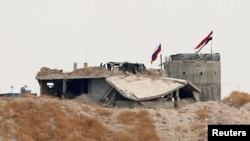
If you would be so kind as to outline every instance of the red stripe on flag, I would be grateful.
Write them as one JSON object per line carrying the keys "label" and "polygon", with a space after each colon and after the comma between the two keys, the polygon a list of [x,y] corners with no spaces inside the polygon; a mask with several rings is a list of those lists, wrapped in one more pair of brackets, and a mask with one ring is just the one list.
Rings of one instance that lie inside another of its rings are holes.
{"label": "red stripe on flag", "polygon": [[211,31],[208,36],[203,39],[194,49],[197,49],[207,44],[209,40],[210,41],[212,38],[211,37],[213,33],[213,31]]}

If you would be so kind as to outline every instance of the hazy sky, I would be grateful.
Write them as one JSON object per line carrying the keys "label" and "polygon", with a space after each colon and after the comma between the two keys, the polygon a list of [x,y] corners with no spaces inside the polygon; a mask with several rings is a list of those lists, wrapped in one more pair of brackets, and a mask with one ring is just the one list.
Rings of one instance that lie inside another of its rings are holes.
{"label": "hazy sky", "polygon": [[221,53],[221,76],[222,97],[229,95],[231,91],[238,90],[246,92],[250,92],[249,82],[250,76],[250,66],[248,62],[250,59],[250,47],[249,43],[250,31],[250,0],[141,0],[36,0],[0,0],[0,62],[1,66],[0,81],[0,93],[11,92],[10,86],[14,85],[14,92],[20,92],[20,88],[24,85],[28,85],[32,92],[39,93],[39,86],[35,77],[37,73],[43,66],[55,69],[62,69],[65,71],[72,71],[74,62],[78,63],[78,67],[83,67],[83,63],[87,61],[89,66],[99,66],[100,62],[105,63],[111,61],[125,61],[143,63],[149,68],[159,68],[159,57],[152,65],[150,62],[151,56],[156,46],[161,42],[162,46],[161,56],[168,56],[172,54],[183,53],[191,53],[195,52],[194,47],[213,30],[213,40],[202,49],[201,53],[210,53],[211,47],[214,53]]}

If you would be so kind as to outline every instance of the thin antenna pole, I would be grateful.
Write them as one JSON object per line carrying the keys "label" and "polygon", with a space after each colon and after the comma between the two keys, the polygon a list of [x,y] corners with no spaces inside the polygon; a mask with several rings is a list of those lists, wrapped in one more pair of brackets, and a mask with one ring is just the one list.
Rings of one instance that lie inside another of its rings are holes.
{"label": "thin antenna pole", "polygon": [[87,62],[87,49],[85,52],[85,62]]}

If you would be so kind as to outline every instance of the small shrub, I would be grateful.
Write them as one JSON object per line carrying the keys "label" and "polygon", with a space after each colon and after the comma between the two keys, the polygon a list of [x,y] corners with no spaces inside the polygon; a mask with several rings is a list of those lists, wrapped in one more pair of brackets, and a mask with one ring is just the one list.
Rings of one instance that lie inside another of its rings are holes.
{"label": "small shrub", "polygon": [[92,74],[94,70],[92,69],[94,68],[88,67],[86,68],[84,68],[84,72],[87,76],[88,75]]}
{"label": "small shrub", "polygon": [[198,114],[199,119],[204,120],[202,119],[206,119],[211,111],[209,109],[203,108],[204,109],[200,109],[196,111],[197,116]]}
{"label": "small shrub", "polygon": [[236,91],[232,91],[234,92],[231,92],[229,96],[224,98],[222,101],[224,103],[230,106],[232,106],[238,108],[239,108],[245,105],[245,104],[250,102],[250,95],[248,93]]}
{"label": "small shrub", "polygon": [[151,78],[155,78],[158,77],[158,73],[155,71],[149,71],[148,74],[148,76],[153,77]]}

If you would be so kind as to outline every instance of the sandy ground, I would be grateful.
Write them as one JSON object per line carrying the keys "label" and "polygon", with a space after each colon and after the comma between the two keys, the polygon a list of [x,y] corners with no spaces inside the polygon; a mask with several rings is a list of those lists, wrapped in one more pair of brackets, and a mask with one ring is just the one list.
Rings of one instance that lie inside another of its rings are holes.
{"label": "sandy ground", "polygon": [[250,104],[240,109],[233,108],[219,102],[209,101],[207,102],[198,102],[179,109],[166,110],[162,109],[158,109],[155,111],[150,111],[151,115],[155,115],[155,112],[161,113],[161,117],[153,116],[155,122],[156,128],[159,134],[162,141],[190,141],[207,140],[207,125],[212,124],[250,124],[250,111],[245,109],[249,108]]}
{"label": "sandy ground", "polygon": [[[198,102],[178,108],[174,109],[152,109],[136,108],[132,109],[126,108],[101,108],[96,105],[87,105],[71,100],[64,100],[45,98],[28,98],[13,98],[12,100],[19,103],[32,103],[28,106],[25,106],[22,108],[28,112],[26,113],[32,113],[34,116],[34,112],[31,105],[35,104],[37,107],[41,108],[42,105],[54,104],[59,106],[59,111],[65,111],[65,108],[70,108],[73,115],[86,115],[86,116],[98,119],[102,123],[110,130],[110,134],[115,132],[115,131],[128,129],[127,126],[133,126],[128,124],[121,124],[117,117],[123,112],[128,112],[137,113],[140,111],[148,111],[150,119],[151,119],[154,125],[154,129],[157,135],[157,141],[207,141],[207,125],[212,124],[250,124],[250,103],[247,104],[240,108],[235,108],[227,105],[221,102],[210,101],[204,102]],[[13,111],[16,107],[6,107],[10,101],[6,98],[1,98],[0,105],[0,123],[1,127],[0,132],[0,139],[13,140],[13,141],[18,140],[16,136],[12,136],[13,132],[19,129],[21,132],[20,127],[26,125],[19,125],[14,121],[16,120]],[[65,117],[71,117],[70,121],[74,122],[74,117],[66,114]],[[132,120],[139,120],[144,118],[140,114],[141,118],[137,116]],[[12,128],[11,130],[4,130],[5,127]],[[27,122],[31,122],[32,119],[27,119],[26,123]],[[138,138],[133,140],[148,140],[146,139],[139,139]],[[91,141],[95,141],[95,139],[90,139]],[[49,117],[49,119],[53,119],[53,117]],[[41,116],[45,113],[41,113],[40,112]],[[22,109],[15,112],[21,111],[21,113]],[[13,104],[17,106],[17,103]],[[29,109],[24,109],[26,107]],[[39,129],[39,124],[37,125]],[[30,141],[33,139],[29,139]]]}

